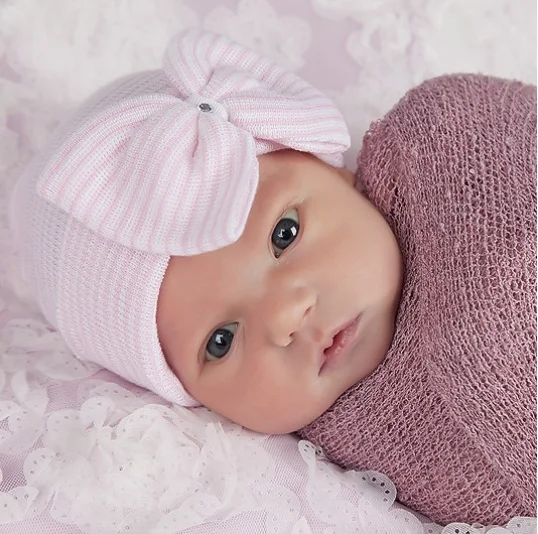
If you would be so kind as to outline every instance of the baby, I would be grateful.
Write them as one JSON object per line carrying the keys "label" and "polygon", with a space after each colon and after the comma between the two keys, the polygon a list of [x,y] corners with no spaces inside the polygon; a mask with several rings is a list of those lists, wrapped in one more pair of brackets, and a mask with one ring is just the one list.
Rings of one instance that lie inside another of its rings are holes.
{"label": "baby", "polygon": [[390,346],[401,283],[401,262],[397,243],[385,219],[353,186],[356,178],[343,167],[343,154],[349,145],[349,133],[339,112],[329,100],[303,80],[219,35],[191,30],[173,40],[166,52],[163,70],[133,75],[99,91],[58,133],[49,150],[30,169],[16,193],[28,278],[35,281],[35,291],[45,315],[62,333],[74,353],[81,359],[94,361],[176,403],[188,406],[201,404],[255,431],[283,434],[297,430],[321,415],[341,394],[376,368]]}
{"label": "baby", "polygon": [[[409,208],[390,199],[398,189],[398,172],[405,172],[405,157],[387,172],[378,162],[399,154],[398,147],[382,138],[367,168],[380,170],[379,180],[390,179],[390,186],[375,195],[376,172],[362,168],[360,188],[367,186],[369,199],[357,189],[354,175],[343,168],[343,155],[350,142],[343,118],[330,101],[300,78],[219,35],[191,30],[175,38],[167,49],[162,70],[136,74],[120,80],[98,92],[58,131],[48,150],[35,161],[18,185],[13,200],[13,220],[21,247],[25,272],[46,318],[59,329],[76,357],[98,363],[172,402],[187,406],[205,406],[252,430],[269,433],[300,432],[327,449],[330,456],[344,466],[382,470],[392,477],[407,504],[439,521],[450,521],[459,510],[438,511],[434,504],[444,499],[443,490],[426,498],[407,490],[406,472],[363,458],[349,440],[358,440],[362,419],[341,418],[340,401],[361,390],[361,384],[384,388],[377,378],[393,361],[402,323],[417,331],[426,326],[402,319],[402,309],[410,310],[409,280],[404,281],[404,266],[409,259],[409,245],[401,252],[401,233],[393,212]],[[531,512],[532,497],[525,488],[526,500],[486,511],[477,520]],[[468,499],[478,490],[448,478],[445,485]],[[371,442],[384,449],[376,434],[399,432],[397,428],[377,427],[374,419]],[[522,372],[531,371],[533,355],[524,350],[529,365]],[[377,397],[363,396],[364,409]],[[424,488],[424,480],[410,482]],[[523,442],[531,440],[525,429]],[[341,452],[354,451],[350,459]]]}

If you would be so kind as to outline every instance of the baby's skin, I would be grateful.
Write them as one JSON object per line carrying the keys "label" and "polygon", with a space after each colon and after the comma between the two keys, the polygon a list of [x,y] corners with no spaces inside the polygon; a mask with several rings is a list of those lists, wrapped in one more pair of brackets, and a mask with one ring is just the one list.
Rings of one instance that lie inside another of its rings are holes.
{"label": "baby's skin", "polygon": [[215,251],[191,257],[172,257],[162,283],[157,310],[157,324],[160,342],[169,365],[189,393],[204,406],[252,430],[267,433],[288,433],[305,426],[325,412],[343,392],[373,372],[383,360],[392,340],[402,284],[402,262],[397,242],[385,219],[354,186],[354,176],[349,171],[332,167],[311,155],[289,150],[259,156],[259,185],[244,233],[235,243]]}

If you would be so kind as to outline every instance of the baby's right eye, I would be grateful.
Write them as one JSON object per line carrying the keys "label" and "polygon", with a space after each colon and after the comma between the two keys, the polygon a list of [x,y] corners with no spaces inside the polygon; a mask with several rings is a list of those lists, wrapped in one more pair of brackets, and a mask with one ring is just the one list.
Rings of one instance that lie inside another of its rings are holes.
{"label": "baby's right eye", "polygon": [[205,354],[205,359],[208,361],[213,361],[221,359],[226,356],[232,346],[235,333],[238,327],[237,322],[217,328],[211,335],[206,345]]}

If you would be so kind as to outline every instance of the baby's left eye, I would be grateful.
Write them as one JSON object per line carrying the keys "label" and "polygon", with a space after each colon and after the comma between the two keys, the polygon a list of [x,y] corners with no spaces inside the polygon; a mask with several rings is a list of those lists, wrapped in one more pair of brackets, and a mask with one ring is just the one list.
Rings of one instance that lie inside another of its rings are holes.
{"label": "baby's left eye", "polygon": [[231,348],[233,343],[234,337],[238,327],[238,323],[231,323],[233,324],[226,325],[219,328],[214,331],[207,342],[205,349],[205,361],[211,361],[218,360],[223,358],[227,355]]}
{"label": "baby's left eye", "polygon": [[283,215],[276,225],[271,236],[271,241],[276,259],[281,256],[284,250],[292,244],[298,235],[300,227],[299,222],[299,216],[296,209],[291,209]]}

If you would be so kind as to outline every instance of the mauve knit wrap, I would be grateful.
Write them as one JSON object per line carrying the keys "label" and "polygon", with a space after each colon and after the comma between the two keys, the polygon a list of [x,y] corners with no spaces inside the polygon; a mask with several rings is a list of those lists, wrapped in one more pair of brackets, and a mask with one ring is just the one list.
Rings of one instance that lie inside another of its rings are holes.
{"label": "mauve knit wrap", "polygon": [[507,522],[512,516],[536,514],[536,87],[479,75],[455,75],[429,80],[408,93],[384,119],[374,124],[366,136],[359,160],[359,177],[367,195],[388,220],[400,244],[404,259],[405,278],[395,337],[384,363],[369,377],[343,394],[327,412],[299,433],[323,448],[330,459],[347,468],[371,469],[386,473],[396,484],[400,501],[439,522],[463,521],[490,524]]}

